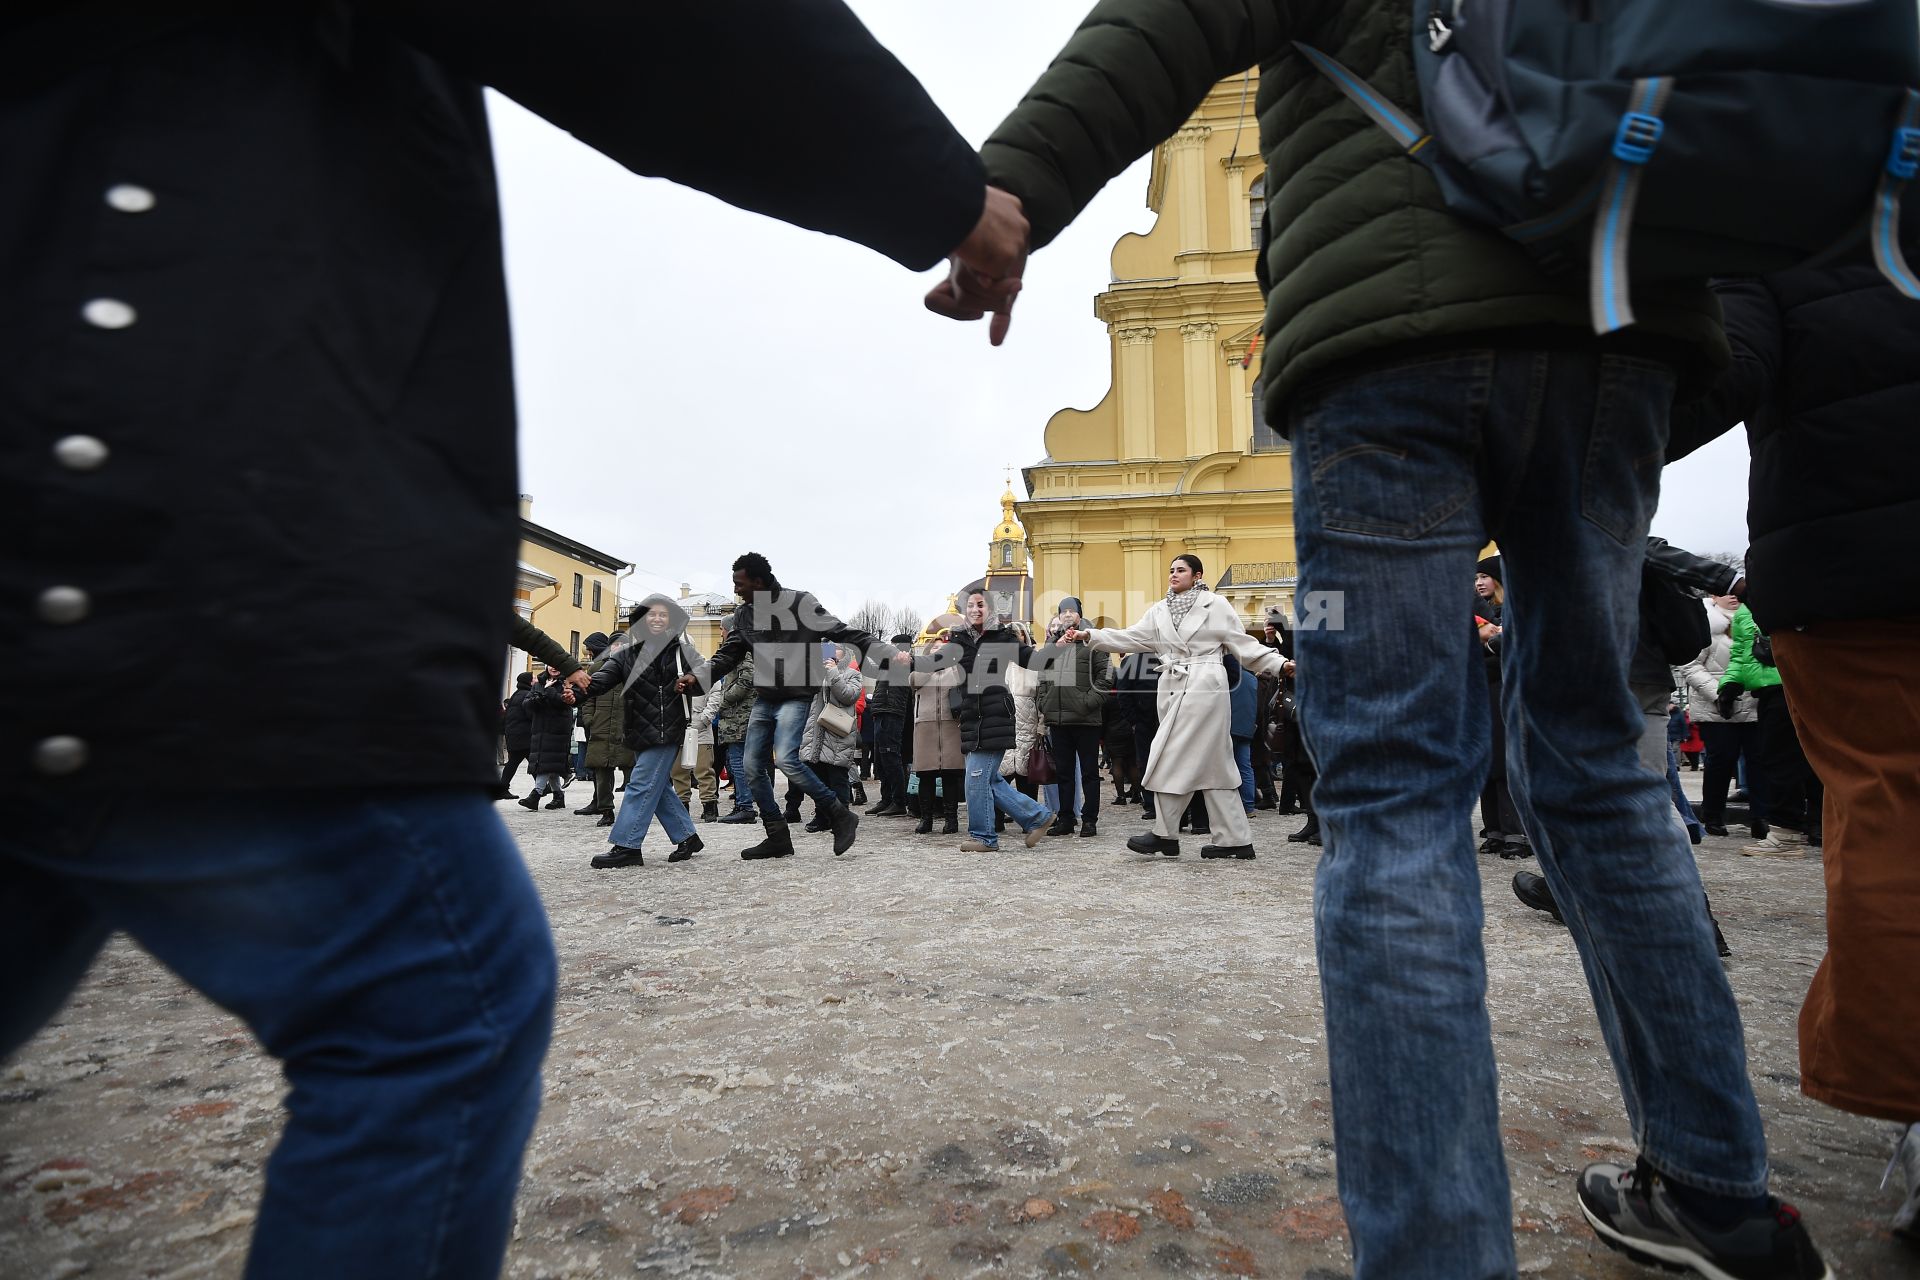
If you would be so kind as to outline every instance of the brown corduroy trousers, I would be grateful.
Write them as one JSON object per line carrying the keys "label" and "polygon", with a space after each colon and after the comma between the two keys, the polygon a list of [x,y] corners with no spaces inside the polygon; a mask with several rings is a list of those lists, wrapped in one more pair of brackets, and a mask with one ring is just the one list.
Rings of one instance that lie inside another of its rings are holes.
{"label": "brown corduroy trousers", "polygon": [[1790,709],[1807,759],[1825,786],[1824,870],[1827,892],[1828,950],[1811,984],[1798,1024],[1802,1090],[1807,1096],[1852,1113],[1905,1123],[1920,1122],[1920,620],[1818,623],[1801,632],[1779,631],[1772,636]]}

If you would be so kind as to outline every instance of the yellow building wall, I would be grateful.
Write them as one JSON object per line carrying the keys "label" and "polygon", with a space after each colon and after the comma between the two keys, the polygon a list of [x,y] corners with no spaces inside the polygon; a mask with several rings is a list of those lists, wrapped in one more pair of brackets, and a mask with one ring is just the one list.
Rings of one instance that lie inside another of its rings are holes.
{"label": "yellow building wall", "polygon": [[[618,596],[616,575],[536,543],[522,540],[519,550],[519,559],[559,579],[558,588],[538,588],[526,594],[533,624],[563,646],[569,646],[574,632],[582,639],[596,631],[612,635],[618,620]],[[576,609],[571,600],[575,574],[582,576],[582,605]],[[593,584],[599,582],[601,590],[601,610],[593,612]]]}
{"label": "yellow building wall", "polygon": [[[1123,236],[1112,251],[1112,283],[1094,302],[1094,314],[1108,326],[1112,380],[1109,392],[1090,410],[1062,409],[1045,426],[1046,460],[1023,470],[1029,497],[1016,507],[1032,553],[1037,613],[1045,617],[1067,594],[1081,598],[1087,614],[1125,626],[1164,594],[1167,562],[1182,551],[1201,556],[1208,580],[1253,622],[1267,606],[1290,603],[1295,569],[1290,455],[1283,443],[1255,452],[1252,394],[1259,361],[1241,367],[1261,323],[1250,193],[1264,173],[1254,112],[1257,72],[1217,84],[1191,119],[1154,153],[1147,197],[1158,218],[1149,232]],[[1231,567],[1235,583],[1221,584]]]}

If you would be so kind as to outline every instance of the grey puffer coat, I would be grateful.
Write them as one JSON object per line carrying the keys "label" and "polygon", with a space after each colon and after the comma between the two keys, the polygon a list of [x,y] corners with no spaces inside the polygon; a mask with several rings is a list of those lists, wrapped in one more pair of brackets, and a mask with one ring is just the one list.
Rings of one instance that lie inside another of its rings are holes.
{"label": "grey puffer coat", "polygon": [[842,666],[838,671],[828,676],[813,698],[803,733],[800,757],[804,762],[846,768],[858,763],[860,743],[858,731],[843,736],[827,732],[819,721],[829,698],[838,706],[851,710],[858,701],[863,689],[863,683],[858,667]]}

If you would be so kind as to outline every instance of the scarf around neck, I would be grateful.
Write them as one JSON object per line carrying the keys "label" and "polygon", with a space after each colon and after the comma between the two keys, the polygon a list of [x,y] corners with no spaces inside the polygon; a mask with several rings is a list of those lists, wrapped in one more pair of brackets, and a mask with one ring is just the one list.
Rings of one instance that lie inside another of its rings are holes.
{"label": "scarf around neck", "polygon": [[1165,599],[1173,624],[1177,629],[1191,611],[1199,594],[1207,588],[1197,580],[1185,593],[1176,593],[1169,589]]}

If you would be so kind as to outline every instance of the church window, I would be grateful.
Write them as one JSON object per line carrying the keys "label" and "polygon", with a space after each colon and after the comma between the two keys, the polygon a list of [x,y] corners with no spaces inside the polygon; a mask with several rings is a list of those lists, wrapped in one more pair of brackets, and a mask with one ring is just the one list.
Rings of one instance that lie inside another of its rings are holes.
{"label": "church window", "polygon": [[1013,544],[1010,542],[1002,542],[1002,556],[1001,561],[1002,567],[1012,567],[1014,562],[1013,557]]}

